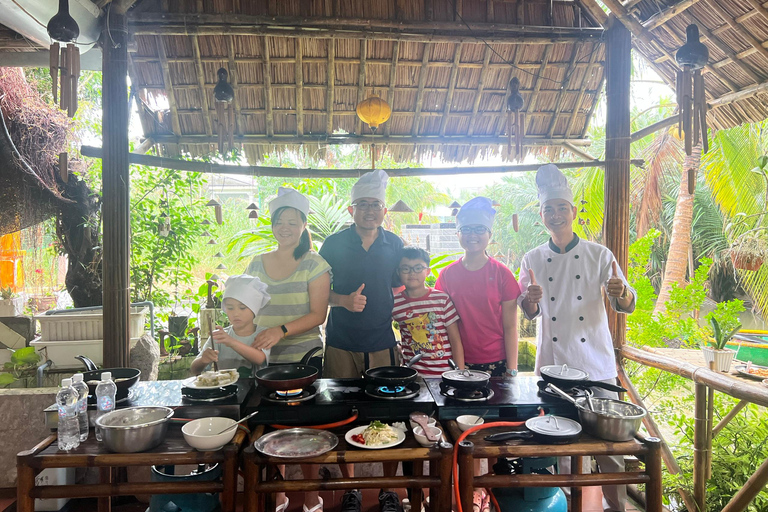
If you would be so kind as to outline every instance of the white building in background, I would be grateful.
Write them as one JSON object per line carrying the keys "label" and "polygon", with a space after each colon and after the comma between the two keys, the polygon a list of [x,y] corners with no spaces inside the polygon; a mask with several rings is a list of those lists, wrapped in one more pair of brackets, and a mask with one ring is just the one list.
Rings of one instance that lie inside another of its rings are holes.
{"label": "white building in background", "polygon": [[432,256],[462,252],[456,232],[456,225],[453,221],[444,223],[424,224],[407,224],[402,227],[401,232],[401,236],[406,243],[410,245],[417,246],[424,249]]}

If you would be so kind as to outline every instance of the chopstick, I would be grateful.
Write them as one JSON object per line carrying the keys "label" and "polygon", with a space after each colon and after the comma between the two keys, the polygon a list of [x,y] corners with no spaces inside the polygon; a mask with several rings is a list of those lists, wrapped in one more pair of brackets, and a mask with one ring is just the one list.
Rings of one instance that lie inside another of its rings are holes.
{"label": "chopstick", "polygon": [[[213,336],[213,323],[211,318],[210,315],[207,319],[207,324],[211,341],[211,349],[215,351],[215,344]],[[218,365],[217,361],[213,361],[213,367],[214,371],[218,371]]]}

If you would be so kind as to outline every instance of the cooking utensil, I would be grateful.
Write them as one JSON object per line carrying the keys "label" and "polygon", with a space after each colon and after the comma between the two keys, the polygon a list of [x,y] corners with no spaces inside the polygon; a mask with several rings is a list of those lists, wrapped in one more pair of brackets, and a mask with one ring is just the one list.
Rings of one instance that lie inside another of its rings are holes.
{"label": "cooking utensil", "polygon": [[225,432],[234,428],[241,423],[242,423],[247,420],[256,415],[260,411],[256,411],[244,417],[235,423],[212,435],[219,435],[224,433]]}
{"label": "cooking utensil", "polygon": [[594,411],[594,406],[592,400],[592,396],[588,394],[586,397],[586,403],[590,411]]}
{"label": "cooking utensil", "polygon": [[586,432],[602,439],[619,442],[633,439],[647,411],[643,408],[631,403],[605,398],[593,398],[593,412],[581,405],[578,409],[580,421]]}
{"label": "cooking utensil", "polygon": [[460,370],[453,360],[449,359],[448,363],[454,369],[442,373],[441,377],[443,382],[447,385],[457,389],[475,390],[487,387],[491,377],[488,372],[466,369]]}
{"label": "cooking utensil", "polygon": [[112,411],[101,416],[96,419],[97,428],[101,429],[103,441],[109,451],[121,453],[131,453],[140,452],[152,449],[162,442],[167,432],[168,422],[175,412],[170,407],[148,406],[146,407],[134,407]]}
{"label": "cooking utensil", "polygon": [[418,376],[418,371],[410,367],[417,362],[423,357],[423,352],[412,357],[404,366],[385,366],[367,369],[364,373],[364,378],[372,384],[379,386],[403,386],[414,382]]}
{"label": "cooking utensil", "polygon": [[503,443],[512,440],[521,440],[532,439],[540,443],[553,444],[567,444],[572,443],[578,440],[582,431],[582,426],[577,422],[573,420],[558,416],[548,415],[546,416],[537,416],[526,420],[525,425],[527,430],[523,431],[504,432],[490,435],[484,438],[486,441],[494,443]]}
{"label": "cooking utensil", "polygon": [[558,386],[562,389],[571,389],[575,387],[585,388],[586,387],[596,387],[616,392],[627,392],[625,388],[604,382],[589,380],[589,375],[587,371],[565,365],[552,365],[542,366],[540,369],[542,379],[548,383],[554,384]]}
{"label": "cooking utensil", "polygon": [[[211,340],[211,349],[215,351],[215,344],[213,336],[213,324],[212,320],[210,316],[208,316],[207,319],[207,324],[208,330]],[[213,361],[213,367],[214,371],[219,371],[218,369],[218,365],[217,361]]]}
{"label": "cooking utensil", "polygon": [[314,354],[321,350],[321,347],[315,347],[304,355],[300,362],[296,364],[286,364],[272,365],[257,371],[255,377],[258,384],[268,389],[278,391],[285,391],[297,389],[303,389],[308,387],[317,380],[319,371],[314,367],[307,364]]}
{"label": "cooking utensil", "polygon": [[329,431],[304,428],[294,428],[271,432],[257,439],[254,444],[254,448],[265,455],[288,459],[313,457],[321,455],[335,448],[338,443],[338,437]]}
{"label": "cooking utensil", "polygon": [[[96,387],[101,379],[101,374],[106,371],[112,373],[112,379],[116,385],[116,400],[121,400],[127,398],[129,393],[130,388],[134,386],[139,380],[141,373],[139,369],[129,368],[106,368],[83,372],[83,380],[88,386],[90,395],[95,398],[95,393]],[[87,360],[92,365],[93,361]],[[82,356],[84,360],[89,359]]]}
{"label": "cooking utensil", "polygon": [[420,426],[421,426],[425,436],[429,441],[435,442],[439,441],[439,436],[436,436],[432,430],[428,428],[428,424],[429,418],[425,413],[416,411],[410,414],[410,419],[415,422]]}

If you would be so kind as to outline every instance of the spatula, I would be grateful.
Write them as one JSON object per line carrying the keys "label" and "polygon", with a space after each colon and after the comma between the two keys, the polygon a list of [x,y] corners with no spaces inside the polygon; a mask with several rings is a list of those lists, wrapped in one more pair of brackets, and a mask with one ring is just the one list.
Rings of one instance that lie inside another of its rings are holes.
{"label": "spatula", "polygon": [[438,436],[431,431],[428,427],[428,417],[425,413],[421,412],[412,412],[410,415],[410,419],[422,427],[424,434],[428,441],[437,442],[440,440]]}

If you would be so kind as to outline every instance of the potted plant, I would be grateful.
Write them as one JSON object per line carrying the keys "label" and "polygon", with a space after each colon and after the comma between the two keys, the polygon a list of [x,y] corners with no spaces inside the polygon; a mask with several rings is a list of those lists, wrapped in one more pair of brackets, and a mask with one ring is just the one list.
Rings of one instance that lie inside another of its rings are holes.
{"label": "potted plant", "polygon": [[21,315],[20,298],[13,292],[10,286],[6,288],[0,288],[0,317],[11,317]]}
{"label": "potted plant", "polygon": [[726,372],[730,370],[730,366],[735,353],[733,349],[726,348],[727,342],[741,329],[741,323],[731,330],[723,330],[717,319],[712,316],[710,322],[712,326],[713,334],[709,341],[710,346],[703,346],[702,350],[707,367],[710,362],[714,361],[715,371]]}
{"label": "potted plant", "polygon": [[766,253],[765,241],[760,236],[760,230],[754,230],[745,233],[735,239],[730,248],[730,258],[735,268],[742,270],[755,271],[759,270],[764,260]]}

